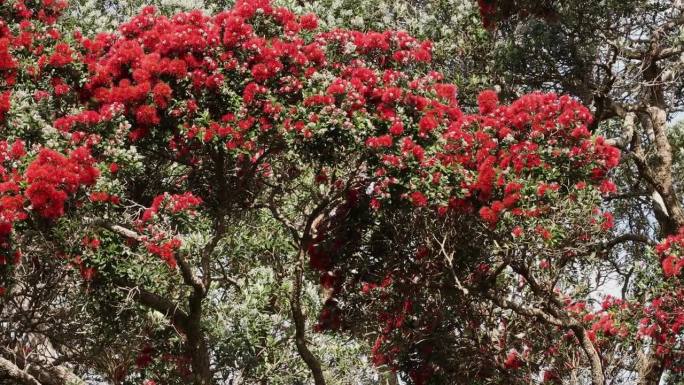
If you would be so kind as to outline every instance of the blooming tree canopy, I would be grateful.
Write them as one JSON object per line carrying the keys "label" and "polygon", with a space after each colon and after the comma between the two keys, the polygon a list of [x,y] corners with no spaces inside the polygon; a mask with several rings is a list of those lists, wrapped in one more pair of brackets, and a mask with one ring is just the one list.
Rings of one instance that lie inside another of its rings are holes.
{"label": "blooming tree canopy", "polygon": [[[620,161],[620,150],[591,131],[592,113],[573,97],[536,92],[502,104],[495,91],[485,90],[477,96],[477,110],[460,108],[457,87],[431,68],[431,44],[401,31],[375,32],[320,28],[316,15],[295,13],[265,0],[241,2],[210,15],[198,10],[168,16],[149,6],[114,32],[88,36],[67,30],[58,21],[67,4],[58,0],[0,4],[0,69],[2,73],[0,167],[0,299],[22,301],[25,276],[18,273],[25,263],[76,273],[85,294],[104,303],[118,303],[122,291],[141,308],[159,313],[168,329],[154,346],[137,347],[136,364],[113,369],[114,383],[225,383],[237,377],[228,373],[224,349],[207,321],[221,317],[218,306],[235,281],[224,273],[232,255],[241,252],[232,235],[252,220],[272,224],[288,242],[274,256],[293,263],[288,305],[293,321],[295,346],[317,385],[326,383],[325,364],[311,348],[302,299],[308,281],[318,282],[324,295],[315,333],[345,333],[369,342],[373,365],[402,373],[412,384],[561,382],[574,365],[588,368],[583,375],[593,384],[605,384],[607,351],[625,349],[632,343],[655,344],[666,365],[676,370],[684,313],[681,308],[682,234],[672,235],[653,250],[663,266],[654,295],[638,303],[608,297],[600,308],[589,305],[588,293],[573,274],[600,258],[615,220],[601,202],[617,190],[609,175]],[[64,384],[89,370],[59,365]],[[47,374],[24,371],[21,364],[16,370],[40,383]],[[21,105],[29,104],[35,113],[28,121]]]}

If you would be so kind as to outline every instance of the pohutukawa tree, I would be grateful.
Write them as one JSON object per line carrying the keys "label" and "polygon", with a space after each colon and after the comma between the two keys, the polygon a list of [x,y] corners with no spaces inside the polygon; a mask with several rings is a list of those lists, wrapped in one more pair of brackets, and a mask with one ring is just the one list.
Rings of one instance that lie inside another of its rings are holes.
{"label": "pohutukawa tree", "polygon": [[[302,302],[306,281],[317,280],[326,296],[314,332],[347,333],[374,345],[369,353],[375,366],[397,371],[412,384],[562,382],[579,373],[579,380],[597,385],[606,383],[611,355],[639,355],[631,346],[653,346],[669,368],[679,370],[680,334],[684,320],[679,276],[684,264],[682,235],[672,236],[654,250],[662,260],[662,274],[654,274],[659,290],[641,302],[607,298],[601,308],[591,306],[588,289],[574,274],[601,259],[614,218],[601,207],[602,197],[617,192],[608,174],[619,163],[620,151],[589,131],[593,119],[588,109],[569,96],[534,93],[502,106],[493,90],[480,93],[477,111],[462,111],[457,102],[457,88],[430,69],[431,45],[399,31],[320,30],[315,14],[299,15],[265,1],[238,1],[233,8],[208,15],[198,11],[165,16],[149,6],[113,34],[65,34],[57,20],[66,3],[45,0],[1,5],[0,69],[3,73],[0,208],[1,321],[13,340],[0,354],[0,377],[27,384],[65,384],[95,377],[117,383],[229,383],[240,380],[209,321],[222,317],[216,307],[237,282],[225,273],[239,247],[227,241],[238,225],[257,220],[275,223],[290,242],[275,254],[293,266],[288,304],[294,327],[293,343],[317,385],[326,384],[326,363],[316,355]],[[103,342],[137,357],[106,372],[87,356]],[[100,322],[89,321],[87,337],[72,347],[68,337],[79,328],[78,293],[93,299]],[[144,346],[130,328],[140,327],[145,308],[161,316],[166,329],[153,331],[155,346]],[[97,331],[126,300],[135,300],[139,307],[116,313],[122,320],[116,331],[131,343]],[[21,101],[35,107],[30,121],[13,106]],[[32,353],[29,348],[36,339],[48,347]],[[59,312],[59,326],[46,327]]]}

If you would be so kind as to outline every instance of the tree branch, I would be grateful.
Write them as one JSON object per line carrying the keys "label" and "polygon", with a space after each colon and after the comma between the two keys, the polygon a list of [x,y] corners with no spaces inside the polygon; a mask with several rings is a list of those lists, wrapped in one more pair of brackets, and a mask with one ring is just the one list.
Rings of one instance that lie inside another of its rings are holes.
{"label": "tree branch", "polygon": [[0,357],[0,380],[3,379],[16,381],[16,383],[23,385],[42,385],[36,378],[27,372],[21,369],[10,361],[4,358]]}
{"label": "tree branch", "polygon": [[324,385],[326,384],[320,362],[308,348],[306,340],[306,324],[305,317],[301,308],[301,294],[303,274],[303,267],[306,254],[305,248],[301,247],[298,253],[298,257],[290,303],[291,310],[295,326],[295,344],[298,352],[310,370],[314,379],[315,385]]}

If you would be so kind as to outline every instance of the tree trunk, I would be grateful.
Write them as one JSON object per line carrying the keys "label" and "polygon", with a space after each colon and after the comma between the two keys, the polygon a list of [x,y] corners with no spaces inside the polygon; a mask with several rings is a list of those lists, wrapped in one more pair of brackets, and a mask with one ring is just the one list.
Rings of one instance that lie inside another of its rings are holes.
{"label": "tree trunk", "polygon": [[587,335],[585,329],[582,327],[574,327],[572,328],[580,342],[581,346],[590,362],[592,385],[605,385],[605,376],[603,372],[603,364],[600,356],[594,345]]}
{"label": "tree trunk", "polygon": [[[640,172],[644,175],[655,191],[653,200],[655,216],[660,226],[661,234],[665,236],[676,233],[680,227],[684,226],[684,211],[673,185],[672,171],[673,153],[667,134],[667,105],[661,75],[662,71],[658,62],[658,55],[660,51],[659,35],[652,38],[652,49],[643,57],[642,70],[645,85],[643,89],[643,97],[647,103],[646,112],[642,119],[642,127],[652,139],[656,151],[653,161],[647,166],[649,170],[644,170],[644,165],[639,166]],[[638,385],[658,385],[664,372],[664,358],[656,355],[654,349],[650,349],[646,352],[638,352]]]}
{"label": "tree trunk", "polygon": [[306,340],[306,324],[305,317],[301,308],[301,297],[302,281],[305,252],[303,248],[299,252],[298,259],[294,274],[293,288],[290,302],[292,315],[294,320],[295,328],[295,343],[298,352],[310,370],[314,379],[315,385],[324,385],[326,384],[320,363],[313,353],[308,348]]}
{"label": "tree trunk", "polygon": [[664,371],[663,363],[661,359],[657,358],[653,352],[641,353],[638,354],[638,385],[658,385]]}
{"label": "tree trunk", "polygon": [[213,378],[210,367],[210,358],[208,352],[208,348],[203,333],[201,331],[197,332],[188,333],[187,349],[191,359],[191,366],[193,374],[193,383],[196,385],[211,385],[213,382]]}
{"label": "tree trunk", "polygon": [[194,385],[211,385],[213,382],[209,352],[206,339],[201,325],[202,309],[202,294],[195,292],[189,300],[190,310],[186,331],[186,349],[190,357]]}
{"label": "tree trunk", "polygon": [[186,339],[184,348],[191,361],[191,366],[194,385],[211,385],[213,381],[210,365],[211,364],[209,350],[201,325],[203,293],[199,291],[195,291],[188,300],[190,311],[186,314],[179,305],[159,295],[147,291],[141,287],[132,285],[124,280],[118,279],[114,281],[123,287],[134,292],[136,300],[142,305],[160,312],[184,335]]}

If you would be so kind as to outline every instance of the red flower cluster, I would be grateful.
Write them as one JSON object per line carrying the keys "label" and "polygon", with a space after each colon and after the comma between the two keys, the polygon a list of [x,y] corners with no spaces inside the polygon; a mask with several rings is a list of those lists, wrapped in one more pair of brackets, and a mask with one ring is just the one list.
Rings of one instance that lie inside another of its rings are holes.
{"label": "red flower cluster", "polygon": [[[21,73],[25,72],[37,85],[39,72],[48,64],[55,68],[62,67],[70,63],[74,60],[72,49],[65,43],[56,41],[61,37],[56,28],[50,27],[57,19],[67,6],[67,2],[63,0],[39,0],[31,1],[19,0],[10,4],[0,4],[0,77],[2,81],[0,88],[0,121],[4,121],[5,115],[10,108],[11,91]],[[52,54],[48,57],[45,52],[52,49]],[[59,71],[55,71],[53,75],[59,75]]]}
{"label": "red flower cluster", "polygon": [[[680,334],[684,329],[684,290],[680,287],[663,287],[664,291],[656,292],[653,297],[645,303],[631,302],[610,296],[605,297],[600,310],[588,312],[584,303],[572,303],[566,308],[571,312],[581,316],[582,321],[589,325],[588,336],[598,347],[615,338],[624,340],[631,345],[637,340],[645,341],[649,344],[654,343],[658,355],[665,358],[664,362],[667,366],[672,363],[670,353],[681,344]],[[635,333],[630,326],[634,320],[639,320]]]}
{"label": "red flower cluster", "polygon": [[0,121],[4,121],[6,113],[10,110],[11,106],[10,101],[11,92],[4,92],[0,94]]}
{"label": "red flower cluster", "polygon": [[[93,39],[82,39],[82,45],[91,75],[83,92],[97,102],[88,108],[99,111],[113,105],[123,105],[125,115],[133,125],[130,136],[133,141],[148,137],[151,131],[182,126],[185,130],[181,133],[170,130],[160,133],[171,136],[170,145],[180,155],[187,153],[190,142],[199,139],[206,143],[218,137],[231,150],[241,149],[253,152],[263,145],[249,132],[266,133],[277,123],[307,138],[313,133],[303,129],[305,119],[316,121],[315,115],[304,117],[300,120],[288,119],[287,106],[304,93],[303,86],[315,72],[329,72],[338,76],[324,93],[309,89],[304,106],[325,108],[339,102],[352,111],[362,109],[368,103],[376,107],[377,114],[386,120],[396,115],[393,104],[401,101],[423,110],[428,100],[415,94],[405,94],[402,89],[391,85],[406,77],[396,70],[388,70],[384,73],[366,66],[361,59],[367,58],[387,68],[430,61],[430,42],[420,42],[404,32],[369,33],[341,30],[316,34],[317,22],[314,15],[299,16],[286,9],[273,7],[268,1],[240,1],[231,9],[209,17],[198,11],[179,14],[169,18],[159,15],[150,7],[144,9],[137,17],[120,27],[121,36],[101,35]],[[213,103],[202,103],[220,96],[223,87],[236,88],[230,79],[246,77],[245,85],[232,90],[242,97],[242,108]],[[437,126],[443,113],[430,108],[422,119],[421,130],[425,135]],[[439,84],[434,86],[440,97],[451,104],[455,104],[455,87]],[[279,36],[264,35],[257,27],[257,13],[259,19],[265,19],[282,32]],[[212,119],[207,127],[197,127],[193,119],[198,111],[198,101]],[[369,146],[388,146],[388,136],[368,140]],[[393,119],[393,136],[401,132],[401,120]],[[66,117],[59,127],[71,128],[75,119]],[[340,63],[339,57],[355,56]]]}
{"label": "red flower cluster", "polygon": [[481,114],[488,114],[494,112],[499,102],[498,97],[495,91],[491,90],[487,90],[480,93],[477,98],[479,110]]}
{"label": "red flower cluster", "polygon": [[0,258],[7,259],[3,255],[9,248],[9,237],[11,234],[14,222],[26,219],[27,215],[24,209],[24,205],[25,199],[21,192],[21,186],[22,178],[13,162],[24,157],[25,153],[23,142],[17,141],[11,144],[6,141],[0,141]]}
{"label": "red flower cluster", "polygon": [[96,191],[91,193],[90,192],[89,199],[90,201],[96,203],[100,202],[104,203],[109,202],[116,205],[120,204],[120,199],[118,196],[109,194],[109,193],[101,191]]}
{"label": "red flower cluster", "polygon": [[145,210],[141,219],[144,222],[151,220],[155,214],[156,214],[161,210],[165,210],[172,214],[188,211],[190,212],[202,204],[202,200],[189,192],[181,194],[172,194],[166,193],[155,197],[150,207]]}
{"label": "red flower cluster", "polygon": [[[22,254],[11,249],[10,240],[15,223],[27,219],[30,210],[45,218],[53,219],[63,215],[66,201],[77,192],[80,187],[93,185],[99,174],[97,169],[93,166],[94,161],[88,149],[84,147],[75,149],[66,157],[55,151],[44,148],[39,151],[37,158],[30,163],[23,174],[19,171],[26,156],[24,143],[20,141],[9,143],[3,140],[0,144],[0,266],[12,260],[17,264]],[[85,269],[81,272],[92,278],[92,271]],[[31,206],[26,207],[27,201]]]}
{"label": "red flower cluster", "polygon": [[656,252],[660,257],[663,273],[666,278],[677,277],[680,275],[682,268],[684,268],[684,228],[681,228],[677,234],[669,236],[662,242],[656,246]]}
{"label": "red flower cluster", "polygon": [[[478,98],[479,113],[465,116],[458,106],[456,86],[444,83],[441,73],[415,71],[431,60],[431,43],[417,40],[404,32],[319,31],[315,15],[297,15],[286,9],[274,7],[266,0],[238,0],[233,8],[211,16],[196,11],[164,17],[149,6],[114,34],[102,34],[88,40],[77,36],[78,48],[62,43],[57,29],[35,37],[28,25],[16,36],[0,30],[0,72],[10,85],[20,69],[36,75],[47,75],[55,99],[77,91],[84,111],[54,120],[54,126],[74,143],[97,143],[121,128],[110,123],[117,114],[132,124],[129,139],[164,146],[200,169],[215,161],[208,154],[224,145],[240,176],[249,171],[267,179],[269,167],[262,159],[267,150],[287,148],[323,159],[336,159],[325,151],[355,151],[366,160],[366,189],[355,189],[324,176],[316,181],[348,193],[348,206],[336,209],[335,217],[342,218],[367,200],[380,214],[385,200],[428,213],[433,209],[441,216],[462,216],[468,224],[479,221],[494,231],[507,218],[520,219],[518,226],[505,231],[519,237],[536,232],[543,240],[552,238],[551,230],[523,219],[543,216],[552,199],[571,199],[580,190],[600,189],[604,194],[615,190],[605,176],[619,161],[619,151],[592,137],[587,127],[592,119],[587,109],[571,98],[539,93],[527,95],[508,105],[501,105],[495,92],[486,90]],[[87,146],[65,155],[43,148],[25,171],[3,170],[0,188],[0,241],[11,234],[13,221],[24,219],[26,200],[37,214],[50,219],[64,215],[67,202],[82,186],[94,185],[98,173]],[[375,363],[392,365],[401,352],[389,335],[405,332],[407,320],[419,325],[421,320],[410,299],[403,298],[378,317],[385,328],[372,354]],[[346,238],[320,228],[308,250],[311,266],[321,272],[321,283],[337,295],[343,290],[341,276],[334,271]],[[190,193],[157,195],[138,223],[155,232],[154,214],[190,212],[202,204],[201,198]],[[165,233],[159,233],[140,244],[174,268],[181,239]],[[321,325],[335,329],[343,323],[335,299],[330,299],[321,315]],[[85,85],[70,80],[63,68],[82,61],[89,68]],[[434,369],[425,359],[407,371],[416,383],[424,383]],[[41,21],[50,22],[60,6],[55,0],[43,0]],[[117,198],[104,191],[90,193],[91,203],[119,203]],[[502,366],[516,370],[524,364],[518,352],[511,352]],[[14,54],[37,55],[37,65],[22,69]],[[546,180],[554,169],[573,169],[573,174],[562,180]],[[407,297],[419,276],[397,278]],[[9,111],[9,92],[0,95],[0,116]],[[429,249],[421,248],[409,260],[429,261]],[[7,149],[6,159],[23,157],[23,147]],[[595,328],[605,333],[613,333],[608,319]],[[35,93],[37,101],[53,97],[42,88]],[[36,51],[35,40],[51,38],[51,43]],[[382,289],[393,287],[392,275],[387,273]],[[418,357],[430,357],[429,349],[417,348]],[[18,13],[30,18],[32,11],[19,6]],[[118,166],[110,166],[110,174],[117,175]],[[606,229],[613,219],[606,217],[603,222]],[[680,270],[671,266],[672,276]],[[21,181],[28,185],[22,193]],[[479,2],[493,8],[492,2]]]}
{"label": "red flower cluster", "polygon": [[515,350],[511,350],[507,355],[505,360],[504,363],[504,368],[514,370],[519,368],[524,365],[524,363],[521,358],[519,353]]}
{"label": "red flower cluster", "polygon": [[175,238],[164,242],[147,242],[145,245],[148,251],[152,254],[156,255],[166,262],[170,269],[175,269],[177,266],[177,261],[174,255],[177,249],[181,248],[182,243],[179,239]]}
{"label": "red flower cluster", "polygon": [[681,289],[663,294],[651,300],[643,309],[643,315],[639,323],[639,328],[638,335],[642,338],[651,339],[656,345],[656,352],[662,356],[667,356],[672,350],[681,344],[680,334],[684,329],[684,290]]}
{"label": "red flower cluster", "polygon": [[[596,204],[600,193],[613,190],[606,174],[619,163],[620,151],[609,146],[600,138],[592,137],[587,127],[592,118],[588,110],[575,99],[540,93],[527,95],[508,105],[500,105],[494,92],[485,92],[480,97],[480,114],[462,115],[456,105],[444,105],[435,95],[429,79],[422,79],[422,86],[407,92],[393,92],[384,98],[394,104],[383,104],[382,97],[366,101],[367,111],[381,129],[365,140],[365,147],[375,156],[373,185],[368,190],[368,203],[375,212],[381,211],[383,200],[399,197],[408,200],[412,207],[434,207],[438,215],[452,215],[466,223],[479,220],[492,231],[500,230],[517,238],[534,235],[547,242],[562,231],[542,222],[560,201],[575,202],[579,194],[593,193],[592,203]],[[335,271],[333,282],[325,281],[333,289],[332,297],[338,305],[358,292],[358,285],[347,286],[340,272],[346,269],[344,258],[344,238],[336,234],[318,234],[326,240],[309,249],[313,267],[325,274]],[[421,321],[428,323],[429,315],[417,314],[411,328],[406,328],[393,317],[380,315],[382,324],[391,321],[392,327],[383,333],[376,343],[373,353],[374,362],[397,368],[401,364],[394,358],[407,353],[406,334],[417,335],[425,330],[417,328]],[[420,260],[409,266],[402,266],[407,258],[386,256],[393,271],[401,270],[406,276],[397,280],[392,295],[380,296],[394,314],[400,314],[395,308],[406,297],[420,296],[426,284],[439,275],[421,275],[427,263]],[[624,336],[626,329],[606,312],[593,319],[590,330],[590,336]],[[329,106],[353,111],[351,103],[347,104],[339,97],[352,87],[338,79],[333,84],[332,101],[324,101]],[[592,231],[608,230],[613,224],[613,218],[605,214],[600,221],[593,217],[586,217],[587,225],[594,224]],[[504,369],[520,369],[525,363],[517,353],[511,353],[504,361]],[[407,110],[411,104],[416,108],[414,117],[404,116],[388,109],[398,105]],[[376,284],[364,282],[361,292],[374,297]],[[557,169],[571,169],[576,171],[559,179],[550,176]],[[428,367],[431,361],[428,355],[418,354],[416,358]],[[540,269],[552,269],[551,261],[544,259],[539,263]],[[437,125],[426,124],[429,111],[433,111]],[[390,131],[397,121],[401,121],[401,130]],[[383,81],[376,75],[374,87],[380,87]],[[343,308],[326,312],[345,315]],[[373,271],[380,276],[388,271]]]}
{"label": "red flower cluster", "polygon": [[40,151],[37,158],[29,165],[26,171],[25,178],[28,185],[25,194],[31,204],[32,210],[47,218],[56,218],[64,214],[64,205],[69,196],[75,193],[79,187],[93,185],[99,175],[99,171],[93,166],[94,161],[88,148],[82,147],[72,151],[68,158],[53,150],[45,148]]}
{"label": "red flower cluster", "polygon": [[159,195],[154,198],[150,207],[145,210],[138,224],[141,232],[146,232],[151,235],[143,239],[143,244],[149,253],[157,256],[167,263],[168,267],[174,270],[177,266],[177,261],[175,255],[177,251],[182,245],[182,241],[177,237],[172,237],[165,232],[158,229],[154,224],[146,223],[151,221],[158,213],[175,214],[185,212],[194,213],[194,209],[202,204],[202,200],[189,192],[181,194],[172,194],[166,193]]}
{"label": "red flower cluster", "polygon": [[[456,105],[443,105],[433,99],[407,94],[407,98],[417,99],[426,111],[415,125],[419,132],[404,134],[404,123],[390,134],[370,137],[366,142],[366,146],[378,153],[379,163],[376,173],[381,179],[374,191],[377,208],[390,186],[403,185],[416,186],[415,175],[422,179],[421,186],[459,192],[445,202],[425,200],[423,192],[415,191],[407,195],[416,204],[423,205],[432,204],[462,212],[479,212],[481,219],[494,229],[505,211],[520,216],[535,216],[538,212],[523,210],[524,205],[547,202],[547,191],[558,192],[561,186],[558,182],[543,181],[538,184],[535,195],[531,189],[522,189],[529,175],[537,175],[547,169],[566,168],[578,170],[576,181],[563,181],[583,190],[589,183],[607,193],[613,191],[614,185],[605,179],[607,172],[618,164],[620,154],[618,149],[606,145],[602,138],[592,138],[587,128],[592,119],[588,110],[572,98],[540,93],[527,95],[507,106],[498,104],[497,95],[492,91],[485,91],[478,97],[481,114],[463,116]],[[427,135],[441,137],[442,141],[426,141]],[[606,229],[611,227],[611,219],[606,217],[603,224]],[[448,176],[441,173],[445,168],[451,170]],[[379,105],[378,110],[383,112],[386,107]],[[408,174],[411,180],[401,180]],[[403,134],[403,138],[392,139]],[[396,126],[396,119],[390,129]]]}

